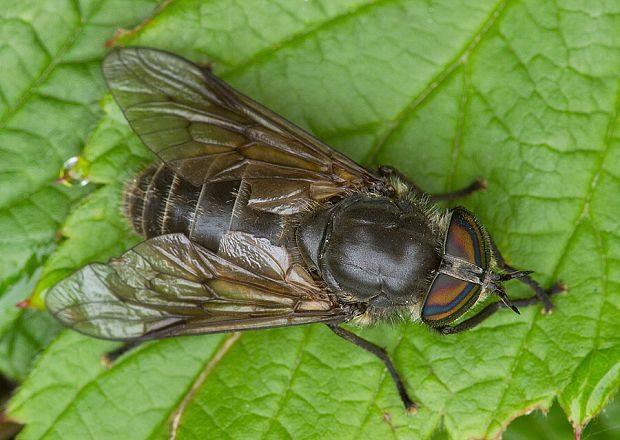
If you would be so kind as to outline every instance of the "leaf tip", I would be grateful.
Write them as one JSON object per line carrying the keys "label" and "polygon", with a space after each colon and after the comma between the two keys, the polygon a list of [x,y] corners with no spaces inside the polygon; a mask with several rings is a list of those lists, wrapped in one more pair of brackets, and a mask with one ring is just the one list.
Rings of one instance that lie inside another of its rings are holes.
{"label": "leaf tip", "polygon": [[14,307],[21,309],[32,308],[32,306],[30,298],[23,300],[14,305],[16,306]]}
{"label": "leaf tip", "polygon": [[574,427],[575,440],[580,440],[583,428],[581,425],[578,425]]}

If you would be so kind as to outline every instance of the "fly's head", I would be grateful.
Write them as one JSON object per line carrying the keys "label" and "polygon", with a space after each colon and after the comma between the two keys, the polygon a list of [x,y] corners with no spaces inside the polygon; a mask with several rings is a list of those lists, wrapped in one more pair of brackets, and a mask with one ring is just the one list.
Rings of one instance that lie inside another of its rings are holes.
{"label": "fly's head", "polygon": [[483,294],[495,294],[506,306],[519,313],[517,308],[511,304],[502,286],[503,282],[530,273],[521,271],[499,272],[495,258],[492,242],[486,230],[469,211],[459,207],[451,211],[447,230],[443,244],[443,252],[440,266],[424,299],[421,312],[421,320],[431,327],[443,326],[455,320],[470,309]]}

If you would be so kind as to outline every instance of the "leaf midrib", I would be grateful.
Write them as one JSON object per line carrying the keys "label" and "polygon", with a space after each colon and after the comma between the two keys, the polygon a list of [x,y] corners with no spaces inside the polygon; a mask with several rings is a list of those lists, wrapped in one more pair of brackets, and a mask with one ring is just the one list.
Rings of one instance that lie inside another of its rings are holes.
{"label": "leaf midrib", "polygon": [[441,89],[441,85],[445,83],[458,68],[460,66],[465,64],[465,62],[482,41],[484,37],[498,20],[510,0],[499,0],[481,25],[465,43],[459,51],[446,64],[446,66],[437,73],[418,94],[414,95],[397,115],[389,123],[389,129],[379,137],[378,142],[372,146],[362,162],[367,165],[375,164],[375,159],[392,137],[402,126],[407,120],[409,116],[415,112],[418,107],[424,103]]}
{"label": "leaf midrib", "polygon": [[237,77],[248,70],[273,58],[282,50],[295,45],[317,34],[322,31],[327,30],[360,15],[362,15],[366,12],[370,12],[375,8],[379,8],[387,4],[399,2],[396,0],[375,0],[355,7],[322,21],[318,21],[313,25],[306,28],[299,32],[294,32],[287,37],[277,41],[256,52],[237,66],[222,72],[222,76],[229,79]]}

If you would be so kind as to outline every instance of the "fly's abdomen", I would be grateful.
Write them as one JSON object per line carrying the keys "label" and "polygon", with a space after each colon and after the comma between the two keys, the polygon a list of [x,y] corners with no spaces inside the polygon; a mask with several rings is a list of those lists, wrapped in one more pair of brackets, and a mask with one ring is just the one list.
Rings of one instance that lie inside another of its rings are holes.
{"label": "fly's abdomen", "polygon": [[200,186],[192,185],[163,164],[149,166],[131,181],[125,189],[123,197],[126,215],[136,232],[147,238],[173,233],[183,233],[193,241],[212,251],[217,253],[222,236],[229,231],[246,232],[258,237],[263,237],[275,241],[280,237],[282,220],[277,215],[252,209],[249,205],[250,187],[247,182],[239,181],[208,182]]}
{"label": "fly's abdomen", "polygon": [[136,232],[147,238],[177,232],[181,232],[189,235],[201,190],[201,188],[191,185],[179,177],[171,170],[163,164],[149,166],[126,185],[123,197],[125,213]]}

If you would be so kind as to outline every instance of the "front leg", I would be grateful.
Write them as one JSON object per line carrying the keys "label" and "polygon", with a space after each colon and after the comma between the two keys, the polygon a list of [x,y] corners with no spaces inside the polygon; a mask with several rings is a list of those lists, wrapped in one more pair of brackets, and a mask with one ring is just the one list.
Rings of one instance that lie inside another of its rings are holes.
{"label": "front leg", "polygon": [[[500,309],[508,307],[504,302],[494,302],[486,307],[474,316],[454,326],[437,327],[434,329],[445,335],[459,333],[470,329],[478,325],[491,316]],[[544,302],[538,294],[537,294],[529,298],[511,301],[511,304],[518,307],[524,307]],[[544,296],[548,301],[550,296],[565,291],[565,286],[561,283],[555,283],[548,291],[544,291]]]}
{"label": "front leg", "polygon": [[543,303],[545,313],[550,313],[554,306],[550,299],[551,295],[563,292],[567,289],[564,284],[560,282],[556,282],[550,289],[546,290],[530,276],[530,272],[523,272],[515,269],[507,263],[491,237],[489,237],[493,254],[499,268],[505,272],[504,279],[516,279],[528,286],[534,292],[534,296],[524,299],[507,302],[498,302],[490,304],[477,314],[455,326],[438,327],[437,330],[443,334],[453,334],[468,330],[476,326],[501,309],[513,306],[520,307]]}
{"label": "front leg", "polygon": [[492,251],[493,251],[498,267],[508,273],[518,273],[518,276],[513,278],[516,279],[530,287],[535,294],[539,301],[543,303],[545,313],[550,313],[554,307],[553,303],[550,301],[549,296],[554,293],[552,289],[561,287],[562,291],[566,288],[560,283],[556,283],[549,292],[542,288],[529,274],[531,272],[523,272],[519,271],[508,264],[507,263],[492,238],[490,238]]}

